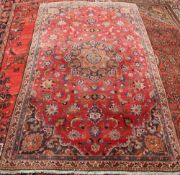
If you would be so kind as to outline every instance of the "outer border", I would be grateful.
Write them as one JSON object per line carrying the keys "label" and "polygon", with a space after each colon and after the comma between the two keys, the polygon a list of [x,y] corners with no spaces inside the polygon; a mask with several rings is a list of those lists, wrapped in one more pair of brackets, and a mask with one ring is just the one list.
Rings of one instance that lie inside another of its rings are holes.
{"label": "outer border", "polygon": [[[16,170],[20,169],[21,172],[30,171],[37,172],[35,171],[47,172],[52,170],[50,169],[59,170],[70,170],[74,169],[82,171],[83,170],[87,171],[102,170],[113,170],[113,172],[121,170],[128,171],[180,171],[180,166],[178,160],[170,161],[172,162],[149,161],[144,162],[140,161],[141,162],[135,161],[131,162],[127,161],[78,161],[67,161],[45,160],[35,160],[31,161],[17,160],[11,160],[11,152],[9,149],[13,143],[13,135],[16,131],[16,127],[15,123],[20,113],[22,103],[24,102],[27,88],[28,84],[29,86],[30,73],[33,66],[33,60],[36,55],[36,50],[39,32],[39,29],[41,25],[41,17],[39,17],[36,22],[35,30],[28,60],[27,66],[25,71],[23,80],[22,87],[18,96],[10,127],[6,141],[6,144],[2,156],[2,160],[0,163],[0,167],[5,170]],[[161,102],[164,106],[166,120],[166,124],[168,127],[169,136],[171,137],[171,142],[174,149],[174,154],[178,157],[179,150],[177,137],[176,137],[174,128],[168,107],[168,103],[166,97],[165,91],[162,84],[159,74],[152,48],[147,34],[143,23],[139,13],[138,14],[138,19],[141,19],[141,31],[144,35],[145,44],[147,49],[150,56],[149,60],[152,64],[152,68],[154,72],[154,76],[155,82],[158,87],[158,91],[160,96]],[[62,5],[67,4],[72,5],[72,2],[61,2],[57,3],[49,3],[48,6],[58,4]],[[38,16],[41,14],[46,6],[45,4],[42,4],[39,9]],[[127,4],[128,3],[124,3],[118,2],[114,3],[93,3],[94,5],[103,4]],[[91,4],[86,2],[74,2],[74,4]],[[48,170],[41,170],[45,165]],[[138,7],[134,4],[131,4],[131,6]],[[37,170],[31,170],[31,168],[35,169]],[[144,164],[147,167],[143,167]],[[14,164],[14,166],[11,165]]]}

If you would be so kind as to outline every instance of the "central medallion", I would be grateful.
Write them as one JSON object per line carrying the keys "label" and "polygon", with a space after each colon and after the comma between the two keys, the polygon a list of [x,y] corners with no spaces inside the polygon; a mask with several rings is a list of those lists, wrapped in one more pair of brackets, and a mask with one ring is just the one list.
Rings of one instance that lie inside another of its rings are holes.
{"label": "central medallion", "polygon": [[86,57],[88,62],[91,64],[98,64],[101,60],[102,59],[97,50],[91,50],[87,55]]}
{"label": "central medallion", "polygon": [[97,81],[102,78],[108,76],[113,76],[116,74],[116,70],[118,66],[118,62],[121,61],[121,56],[117,54],[117,53],[113,47],[113,46],[108,44],[99,42],[92,40],[91,41],[87,41],[83,43],[73,46],[69,53],[63,58],[68,62],[68,64],[71,69],[71,74],[77,76],[81,76],[91,79],[89,80]]}

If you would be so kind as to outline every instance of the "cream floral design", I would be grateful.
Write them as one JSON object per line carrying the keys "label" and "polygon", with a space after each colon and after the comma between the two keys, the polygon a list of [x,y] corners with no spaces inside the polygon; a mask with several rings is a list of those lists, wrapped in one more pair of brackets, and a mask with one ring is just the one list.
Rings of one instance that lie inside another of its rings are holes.
{"label": "cream floral design", "polygon": [[45,80],[44,82],[43,80],[41,87],[45,89],[52,89],[53,85],[53,80]]}
{"label": "cream floral design", "polygon": [[141,102],[145,101],[144,100],[144,98],[143,94],[137,94],[135,97],[135,99]]}
{"label": "cream floral design", "polygon": [[49,39],[53,40],[57,40],[57,35],[53,34],[49,36],[51,37]]}
{"label": "cream floral design", "polygon": [[55,115],[58,111],[58,106],[55,104],[49,104],[51,105],[47,105],[45,110],[48,115]]}
{"label": "cream floral design", "polygon": [[69,106],[68,111],[68,113],[77,113],[80,109],[81,108],[77,105],[79,104],[74,103],[73,105]]}
{"label": "cream floral design", "polygon": [[141,113],[142,108],[141,105],[136,104],[132,104],[134,105],[131,105],[131,111],[135,116],[139,116]]}
{"label": "cream floral design", "polygon": [[113,140],[119,140],[120,138],[120,134],[118,130],[112,130],[109,134],[110,139]]}
{"label": "cream floral design", "polygon": [[141,90],[143,90],[145,87],[144,83],[140,81],[135,81],[134,84],[136,89]]}
{"label": "cream floral design", "polygon": [[76,140],[80,138],[80,134],[77,130],[73,130],[69,132],[68,137],[68,138],[72,140]]}
{"label": "cream floral design", "polygon": [[59,27],[60,26],[66,25],[66,22],[62,20],[61,19],[58,23]]}
{"label": "cream floral design", "polygon": [[121,21],[119,21],[116,23],[120,26],[124,26],[124,23]]}

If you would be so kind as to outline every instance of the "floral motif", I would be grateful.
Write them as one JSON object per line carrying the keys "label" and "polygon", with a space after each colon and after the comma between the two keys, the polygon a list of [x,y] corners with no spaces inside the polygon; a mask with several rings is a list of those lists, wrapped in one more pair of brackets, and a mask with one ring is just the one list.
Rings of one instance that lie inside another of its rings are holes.
{"label": "floral motif", "polygon": [[111,104],[109,108],[113,113],[117,113],[117,114],[121,112],[122,112],[122,110],[119,105],[115,104]]}
{"label": "floral motif", "polygon": [[51,37],[49,39],[53,40],[57,40],[57,35],[53,34],[49,36]]}
{"label": "floral motif", "polygon": [[134,83],[135,87],[139,90],[143,90],[145,87],[144,83],[139,81],[135,81]]}
{"label": "floral motif", "polygon": [[135,97],[137,101],[143,102],[144,101],[144,97],[143,94],[137,94]]}
{"label": "floral motif", "polygon": [[76,140],[80,138],[80,134],[77,130],[73,130],[69,132],[68,137],[68,138],[72,140]]}
{"label": "floral motif", "polygon": [[120,134],[118,130],[112,130],[111,132],[110,130],[109,136],[111,140],[119,140],[120,138]]}
{"label": "floral motif", "polygon": [[50,94],[46,93],[44,94],[42,94],[42,99],[45,101],[50,101],[52,99]]}
{"label": "floral motif", "polygon": [[131,111],[134,115],[139,116],[141,113],[142,109],[141,105],[136,104],[132,104],[134,105],[131,105]]}
{"label": "floral motif", "polygon": [[160,138],[156,136],[152,135],[148,135],[146,136],[145,137],[145,144],[147,148],[151,151],[158,153],[158,152],[162,152],[164,149],[164,147]]}
{"label": "floral motif", "polygon": [[25,137],[22,143],[22,151],[27,152],[32,152],[37,150],[41,147],[43,139],[43,135],[39,133],[33,133],[31,134],[30,134],[26,136]]}
{"label": "floral motif", "polygon": [[104,43],[98,42],[94,40],[90,40],[92,41],[85,42],[76,46],[74,46],[70,52],[66,55],[64,59],[68,62],[72,70],[72,74],[75,75],[83,75],[81,76],[87,77],[91,80],[96,81],[108,75],[115,75],[116,69],[118,65],[118,61],[121,61],[122,59],[123,58],[118,55],[113,47],[108,45]]}
{"label": "floral motif", "polygon": [[45,80],[46,81],[43,81],[41,86],[43,87],[41,88],[48,89],[52,89],[53,87],[53,80]]}
{"label": "floral motif", "polygon": [[121,21],[119,21],[116,23],[120,26],[124,26],[124,23]]}
{"label": "floral motif", "polygon": [[70,105],[68,109],[68,113],[77,113],[80,109],[79,105],[77,103],[73,103],[75,104]]}
{"label": "floral motif", "polygon": [[101,131],[99,127],[95,126],[94,125],[91,129],[90,127],[90,132],[91,136],[96,137],[98,137],[99,136]]}
{"label": "floral motif", "polygon": [[55,104],[49,104],[48,106],[47,104],[45,110],[48,115],[55,115],[58,111],[58,106]]}
{"label": "floral motif", "polygon": [[96,153],[97,152],[100,150],[100,145],[99,145],[96,143],[95,143],[91,145],[91,150]]}
{"label": "floral motif", "polygon": [[91,121],[95,122],[95,123],[99,121],[103,115],[101,111],[97,106],[93,106],[89,111],[87,116],[88,116]]}
{"label": "floral motif", "polygon": [[67,24],[66,23],[66,22],[62,20],[61,19],[58,23],[58,25],[62,26]]}

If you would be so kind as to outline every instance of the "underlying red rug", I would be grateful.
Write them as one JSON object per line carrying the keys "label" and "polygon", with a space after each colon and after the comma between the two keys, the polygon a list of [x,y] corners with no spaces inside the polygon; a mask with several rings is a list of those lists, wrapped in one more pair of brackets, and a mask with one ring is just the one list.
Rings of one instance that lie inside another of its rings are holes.
{"label": "underlying red rug", "polygon": [[[32,44],[22,86],[16,104],[5,146],[1,156],[6,160],[0,164],[3,169],[58,169],[63,170],[67,169],[86,170],[149,170],[174,171],[179,169],[176,159],[178,152],[178,145],[163,87],[158,74],[156,63],[147,35],[136,6],[122,3],[105,5],[107,3],[90,4],[76,3],[72,6],[67,3],[53,3],[53,4],[41,6],[37,20]],[[36,17],[37,5],[30,7],[24,4],[16,8],[10,35],[2,66],[6,68],[6,76],[16,73],[19,78],[11,80],[11,87],[14,81],[14,89],[9,89],[7,77],[2,81],[7,88],[5,90],[9,91],[6,96],[6,102],[11,104],[15,102],[13,94],[18,92],[25,64],[19,67],[19,63],[23,63],[27,57]],[[12,113],[13,106],[7,110],[7,115]],[[13,32],[18,33],[24,39],[18,38]],[[13,63],[14,68],[8,70]],[[41,161],[35,161],[38,157]],[[27,165],[22,163],[27,161]]]}

